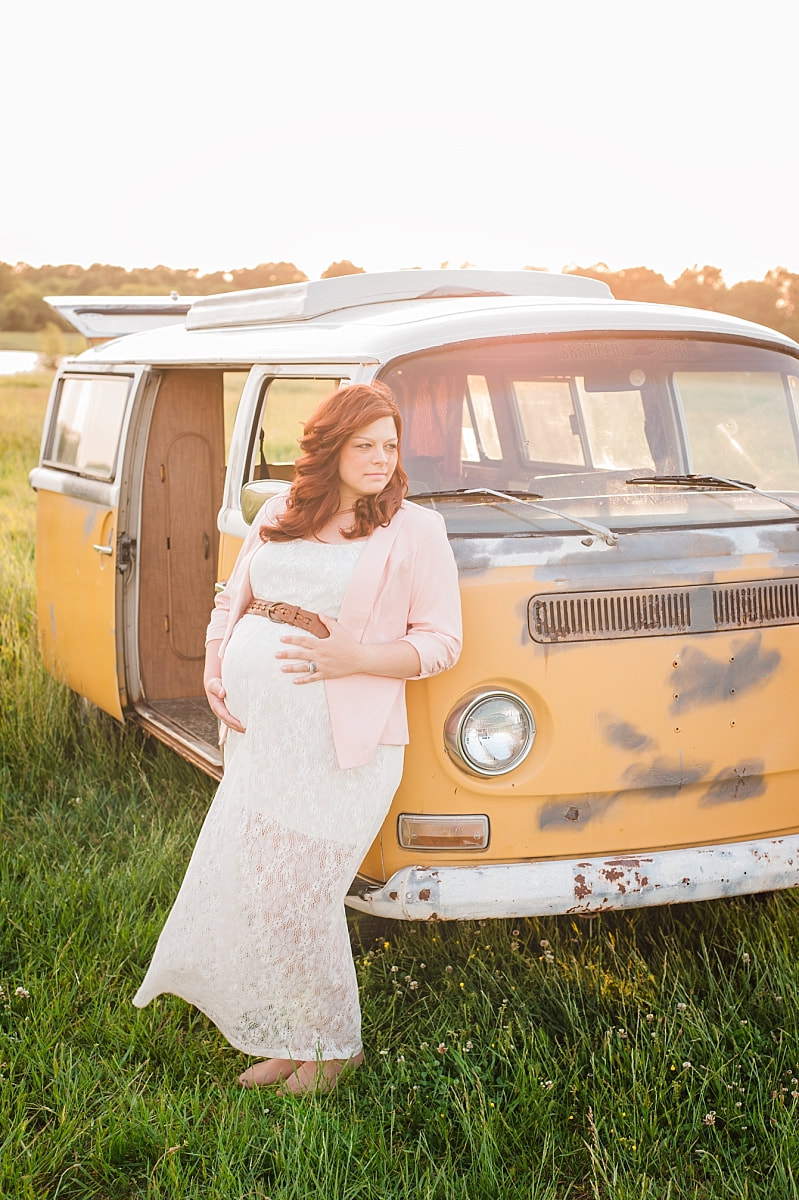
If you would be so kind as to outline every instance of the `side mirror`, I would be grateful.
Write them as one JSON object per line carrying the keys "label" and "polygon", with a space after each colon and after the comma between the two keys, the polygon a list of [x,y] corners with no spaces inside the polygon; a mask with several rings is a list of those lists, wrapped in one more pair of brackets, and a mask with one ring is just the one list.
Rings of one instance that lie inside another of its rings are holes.
{"label": "side mirror", "polygon": [[273,479],[266,479],[246,483],[241,490],[240,501],[243,518],[247,524],[251,525],[263,505],[268,499],[288,491],[290,487],[289,483],[283,480]]}

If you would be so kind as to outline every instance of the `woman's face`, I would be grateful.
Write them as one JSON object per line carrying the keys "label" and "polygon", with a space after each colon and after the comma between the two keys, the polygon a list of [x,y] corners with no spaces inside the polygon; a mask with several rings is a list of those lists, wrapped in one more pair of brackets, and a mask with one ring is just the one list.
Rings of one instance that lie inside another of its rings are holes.
{"label": "woman's face", "polygon": [[397,430],[393,417],[385,416],[356,431],[345,443],[340,455],[338,467],[341,508],[351,508],[357,499],[381,493],[392,478],[398,460],[398,443]]}

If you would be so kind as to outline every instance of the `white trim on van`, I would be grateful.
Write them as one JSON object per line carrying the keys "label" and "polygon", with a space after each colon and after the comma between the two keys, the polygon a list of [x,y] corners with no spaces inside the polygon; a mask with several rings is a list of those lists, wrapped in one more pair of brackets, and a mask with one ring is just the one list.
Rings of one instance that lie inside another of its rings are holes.
{"label": "white trim on van", "polygon": [[416,866],[399,870],[381,887],[346,896],[348,906],[380,917],[424,921],[510,918],[541,915],[592,915],[600,912],[706,900],[736,895],[799,887],[799,835],[750,841],[607,857],[473,866]]}

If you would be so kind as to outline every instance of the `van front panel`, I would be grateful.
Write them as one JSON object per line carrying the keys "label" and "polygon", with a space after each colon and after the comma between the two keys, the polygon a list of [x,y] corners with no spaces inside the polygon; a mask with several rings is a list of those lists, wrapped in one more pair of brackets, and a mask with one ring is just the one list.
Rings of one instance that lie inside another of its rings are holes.
{"label": "van front panel", "polygon": [[[399,361],[381,375],[400,397],[406,426],[403,451],[414,497],[444,515],[460,567],[464,613],[464,652],[454,671],[408,689],[412,746],[399,794],[362,873],[378,880],[416,864],[466,865],[620,854],[750,840],[799,831],[799,756],[792,733],[793,684],[799,668],[799,454],[796,419],[799,378],[797,359],[773,349],[726,340],[593,336],[464,345]],[[510,694],[524,703],[535,725],[532,747],[517,767],[481,776],[444,737],[447,721],[474,692]],[[488,820],[488,844],[478,850],[398,844],[398,821],[407,829],[409,813]]]}
{"label": "van front panel", "polygon": [[[799,755],[792,731],[795,683],[799,669],[799,623],[729,630],[690,636],[638,636],[542,646],[533,641],[527,624],[531,595],[543,593],[545,586],[532,567],[509,567],[461,577],[466,641],[460,664],[442,678],[408,686],[412,752],[381,843],[363,870],[370,877],[425,861],[457,863],[606,855],[751,839],[799,830]],[[535,720],[535,737],[529,754],[516,769],[495,778],[477,778],[445,750],[443,729],[448,713],[474,688],[509,692],[526,703]],[[490,845],[480,854],[398,847],[395,826],[401,813],[487,815],[490,823]]]}

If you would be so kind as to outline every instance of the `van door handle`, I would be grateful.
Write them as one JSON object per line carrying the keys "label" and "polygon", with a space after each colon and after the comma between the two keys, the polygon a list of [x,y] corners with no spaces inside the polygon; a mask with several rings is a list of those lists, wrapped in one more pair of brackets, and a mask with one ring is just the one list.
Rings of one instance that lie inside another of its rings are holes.
{"label": "van door handle", "polygon": [[111,556],[113,553],[113,546],[107,545],[94,544],[92,547],[95,551],[104,556]]}
{"label": "van door handle", "polygon": [[208,560],[210,553],[210,540],[206,531],[203,534],[204,558],[206,560]]}

